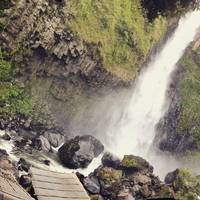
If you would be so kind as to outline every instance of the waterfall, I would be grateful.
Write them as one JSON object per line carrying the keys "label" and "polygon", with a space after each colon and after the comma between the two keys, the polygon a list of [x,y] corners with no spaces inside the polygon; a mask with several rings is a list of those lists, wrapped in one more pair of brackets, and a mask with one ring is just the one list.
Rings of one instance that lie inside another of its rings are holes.
{"label": "waterfall", "polygon": [[187,14],[182,18],[180,20],[176,30],[163,47],[161,51],[154,55],[152,59],[145,68],[136,81],[136,85],[132,92],[132,97],[120,122],[115,126],[108,130],[107,137],[111,137],[111,142],[107,148],[112,152],[120,156],[127,154],[135,154],[143,157],[149,159],[150,152],[149,151],[155,136],[155,128],[157,124],[167,110],[169,105],[167,104],[166,95],[170,81],[171,73],[176,69],[176,65],[187,47],[194,39],[200,26],[200,11],[197,10]]}

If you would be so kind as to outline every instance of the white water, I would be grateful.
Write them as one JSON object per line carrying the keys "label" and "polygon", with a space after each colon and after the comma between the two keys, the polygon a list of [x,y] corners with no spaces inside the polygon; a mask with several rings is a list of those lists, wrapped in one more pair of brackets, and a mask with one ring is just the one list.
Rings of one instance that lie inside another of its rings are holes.
{"label": "white water", "polygon": [[[172,159],[166,161],[165,157],[158,156],[149,151],[150,148],[155,135],[155,127],[164,114],[168,107],[166,100],[166,94],[170,80],[170,75],[176,67],[176,64],[183,54],[187,46],[194,40],[197,30],[200,26],[200,11],[193,11],[180,20],[178,27],[161,51],[156,55],[139,77],[136,83],[136,87],[134,88],[131,100],[121,120],[117,126],[110,128],[106,135],[105,140],[110,141],[109,145],[105,147],[113,153],[117,154],[118,156],[122,156],[125,154],[132,154],[139,155],[147,159],[151,162],[157,161],[161,163],[165,162],[171,166],[173,171],[176,164],[173,163],[176,162]],[[56,171],[63,171],[67,170],[50,158],[46,158],[51,160],[52,164],[49,169]],[[85,172],[87,174],[97,167],[101,162],[96,158]],[[157,167],[158,172],[163,166],[163,164],[155,163],[151,163]],[[3,145],[10,151],[11,143]],[[166,170],[170,170],[168,165]],[[39,163],[40,166],[45,166]]]}
{"label": "white water", "polygon": [[197,33],[197,30],[200,26],[200,11],[193,11],[180,20],[178,27],[174,33],[163,48],[153,59],[148,65],[145,71],[140,76],[137,81],[136,86],[133,91],[132,97],[130,103],[127,107],[127,109],[118,127],[114,127],[108,134],[113,136],[112,146],[108,148],[112,151],[119,155],[123,155],[129,153],[133,153],[148,158],[147,154],[155,135],[155,127],[168,108],[166,100],[166,94],[170,80],[170,76],[176,67],[176,64],[183,54],[188,45],[194,40]]}

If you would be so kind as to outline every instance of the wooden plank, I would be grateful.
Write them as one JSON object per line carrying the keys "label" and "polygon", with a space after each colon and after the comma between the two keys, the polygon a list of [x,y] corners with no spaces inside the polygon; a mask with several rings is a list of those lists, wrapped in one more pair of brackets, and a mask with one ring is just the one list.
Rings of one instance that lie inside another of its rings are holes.
{"label": "wooden plank", "polygon": [[79,192],[81,191],[55,191],[44,189],[39,189],[35,188],[35,192],[36,196],[42,196],[57,197],[64,198],[68,197],[69,199],[69,197],[74,198],[87,198],[87,196],[83,191]]}
{"label": "wooden plank", "polygon": [[1,188],[0,186],[2,192],[9,193],[7,194],[12,194],[16,192],[12,189],[12,188],[7,180],[8,179],[6,179],[2,177],[0,177],[0,184]]}
{"label": "wooden plank", "polygon": [[15,199],[28,200],[32,200],[31,196],[21,187],[15,179],[13,175],[5,170],[1,169],[0,170],[0,194],[2,194],[5,200],[6,199]]}
{"label": "wooden plank", "polygon": [[55,172],[33,168],[31,170],[32,177],[32,181],[35,192],[36,197],[37,196],[38,200],[88,200],[90,199],[76,175],[72,173],[68,174]]}
{"label": "wooden plank", "polygon": [[78,185],[79,183],[76,179],[72,178],[74,179],[61,179],[53,177],[48,177],[36,175],[32,175],[32,179],[33,181],[42,182],[47,182],[51,183],[64,184],[74,185]]}
{"label": "wooden plank", "polygon": [[[0,197],[1,200],[18,200],[21,198],[17,197],[16,197],[12,195],[4,193],[2,193]],[[22,200],[26,200],[28,199],[24,199]]]}
{"label": "wooden plank", "polygon": [[73,176],[77,176],[76,175],[72,173],[67,173],[69,174],[65,173],[60,173],[51,171],[43,170],[35,168],[31,168],[31,174],[38,175],[46,176],[48,177],[52,177],[64,179],[68,179],[68,178],[70,179],[75,177]]}
{"label": "wooden plank", "polygon": [[34,186],[34,188],[49,189],[53,190],[66,191],[82,191],[83,189],[81,185],[74,185],[64,184],[60,185],[62,184],[52,183],[44,182],[32,181],[32,182]]}
{"label": "wooden plank", "polygon": [[32,199],[23,189],[23,188],[16,183],[8,180],[1,177],[0,178],[0,183],[1,193],[5,196],[10,196],[10,200],[12,196],[12,198],[27,200],[30,199],[30,200]]}
{"label": "wooden plank", "polygon": [[31,198],[29,194],[20,186],[19,186],[17,182],[12,182],[11,180],[10,185],[15,192],[15,194],[18,194],[16,195],[24,199],[30,199]]}

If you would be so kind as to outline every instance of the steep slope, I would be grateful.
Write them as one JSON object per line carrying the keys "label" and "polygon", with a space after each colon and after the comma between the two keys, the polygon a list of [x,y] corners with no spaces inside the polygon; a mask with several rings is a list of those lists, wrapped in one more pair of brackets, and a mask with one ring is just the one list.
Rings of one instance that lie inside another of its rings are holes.
{"label": "steep slope", "polygon": [[161,139],[160,148],[171,152],[185,154],[193,154],[200,151],[200,109],[199,111],[200,105],[200,67],[199,69],[200,63],[200,43],[198,38],[195,43],[189,47],[187,51],[179,63],[179,67],[176,74],[174,76],[174,82],[172,83],[170,93],[169,91],[171,101],[170,108],[168,112],[162,121],[159,127],[161,134],[158,136],[164,139]]}
{"label": "steep slope", "polygon": [[[79,114],[87,111],[92,102],[100,100],[105,93],[118,92],[117,89],[124,88],[130,85],[130,82],[134,80],[142,65],[153,47],[164,36],[169,25],[175,22],[178,17],[178,12],[185,12],[185,8],[189,9],[190,3],[183,4],[178,0],[170,6],[159,7],[161,2],[152,1],[150,6],[143,0],[130,0],[122,2],[118,0],[113,1],[83,0],[76,1],[72,0],[33,0],[29,1],[25,0],[8,0],[0,2],[0,44],[6,61],[12,63],[12,87],[16,87],[14,91],[14,100],[22,102],[17,106],[12,106],[8,95],[4,95],[3,89],[1,92],[6,99],[2,100],[7,102],[2,109],[4,118],[10,118],[10,112],[23,118],[23,122],[18,123],[23,125],[28,119],[28,128],[33,127],[37,124],[37,127],[46,127],[51,128],[58,125],[68,129],[71,120]],[[177,14],[174,21],[170,17],[175,13]],[[12,93],[12,88],[8,87],[7,93]],[[151,6],[157,7],[160,9],[154,10]],[[25,97],[20,100],[22,92]],[[149,13],[154,13],[154,16],[149,16]]]}
{"label": "steep slope", "polygon": [[[147,18],[143,15],[144,11],[140,4],[140,0],[128,1],[121,3],[118,1],[82,1],[78,2],[74,1],[28,1],[24,0],[14,1],[1,2],[1,13],[0,22],[1,26],[0,39],[0,43],[2,48],[7,55],[5,59],[12,61],[14,71],[13,76],[20,82],[25,83],[24,89],[31,99],[30,103],[32,108],[32,112],[25,113],[26,117],[39,121],[39,124],[45,123],[49,124],[60,122],[61,126],[66,125],[78,112],[90,105],[94,98],[98,100],[104,92],[116,88],[121,88],[130,84],[154,44],[162,37],[166,30],[167,26],[166,18],[158,16],[152,23],[149,23]],[[52,114],[55,120],[47,122]],[[20,114],[20,107],[15,113]]]}

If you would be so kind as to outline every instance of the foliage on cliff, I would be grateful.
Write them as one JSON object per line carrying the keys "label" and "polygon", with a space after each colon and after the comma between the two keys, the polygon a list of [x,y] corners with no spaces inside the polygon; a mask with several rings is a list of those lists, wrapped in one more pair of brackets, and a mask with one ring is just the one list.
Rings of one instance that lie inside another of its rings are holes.
{"label": "foliage on cliff", "polygon": [[200,149],[200,49],[196,49],[191,52],[183,57],[181,64],[185,72],[184,78],[180,81],[180,100],[179,104],[180,108],[180,113],[178,118],[177,133],[179,134],[188,133],[186,134],[191,134],[193,138],[193,148],[199,151]]}
{"label": "foliage on cliff", "polygon": [[196,176],[192,175],[188,169],[184,169],[178,169],[177,171],[177,175],[173,183],[173,186],[176,193],[176,195],[175,195],[177,200],[197,200],[200,192],[200,180],[198,176]]}
{"label": "foliage on cliff", "polygon": [[163,35],[167,27],[167,20],[163,17],[159,16],[150,23],[145,15],[145,10],[142,8],[140,0],[115,1],[101,0],[103,1],[93,0],[82,0],[78,1],[70,0],[68,4],[73,17],[72,18],[69,25],[82,41],[88,43],[93,43],[97,44],[100,50],[100,54],[104,67],[116,75],[121,76],[125,76],[125,78],[132,79],[136,74],[139,67],[146,57],[152,47]]}
{"label": "foliage on cliff", "polygon": [[23,88],[20,87],[20,83],[15,81],[14,80],[14,73],[13,68],[14,64],[8,59],[6,59],[1,50],[0,48],[0,115],[6,115],[8,114],[10,116],[14,114],[22,114],[27,115],[29,114],[31,110],[31,106],[30,102],[23,89]]}

